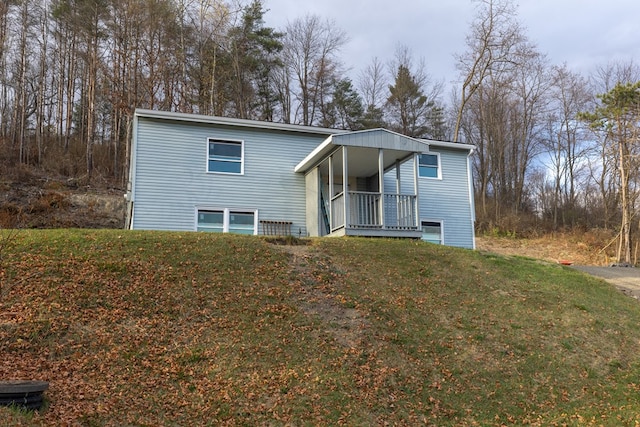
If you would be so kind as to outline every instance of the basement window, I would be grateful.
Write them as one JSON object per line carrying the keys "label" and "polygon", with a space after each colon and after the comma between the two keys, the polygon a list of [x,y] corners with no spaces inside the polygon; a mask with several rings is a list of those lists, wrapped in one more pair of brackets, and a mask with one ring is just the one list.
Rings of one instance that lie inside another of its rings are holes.
{"label": "basement window", "polygon": [[241,211],[226,209],[215,210],[203,209],[197,210],[197,220],[196,231],[213,232],[233,233],[240,234],[257,234],[257,211]]}
{"label": "basement window", "polygon": [[422,240],[432,243],[437,244],[443,244],[442,222],[438,221],[421,221],[422,233]]}

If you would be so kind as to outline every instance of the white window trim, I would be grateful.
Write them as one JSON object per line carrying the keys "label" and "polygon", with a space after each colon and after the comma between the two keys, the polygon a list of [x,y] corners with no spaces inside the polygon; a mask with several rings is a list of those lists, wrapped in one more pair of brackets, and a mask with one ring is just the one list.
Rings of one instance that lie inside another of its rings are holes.
{"label": "white window trim", "polygon": [[200,211],[219,212],[223,212],[223,233],[229,233],[229,221],[231,213],[252,213],[254,216],[254,227],[253,235],[258,235],[258,209],[244,209],[224,208],[220,208],[208,206],[196,206],[194,212],[194,231],[197,231],[198,227],[198,214]]}
{"label": "white window trim", "polygon": [[[222,138],[208,137],[206,145],[206,161],[205,167],[206,173],[210,174],[233,175],[237,176],[240,175],[244,175],[245,151],[245,140],[238,140]],[[241,169],[240,173],[213,171],[209,171],[209,144],[212,142],[217,142],[226,143],[224,142],[233,143],[240,143],[241,147],[241,159],[240,163],[241,165]]]}
{"label": "white window trim", "polygon": [[440,220],[425,218],[424,218],[420,220],[420,228],[422,231],[422,224],[425,222],[439,223],[440,225],[440,245],[444,245],[445,239],[445,237],[444,220]]}
{"label": "white window trim", "polygon": [[434,152],[428,151],[430,152],[424,152],[419,154],[434,155],[437,157],[437,177],[433,177],[421,176],[419,171],[420,167],[420,161],[418,157],[418,172],[419,178],[424,179],[438,180],[442,180],[442,176],[441,157],[439,152]]}

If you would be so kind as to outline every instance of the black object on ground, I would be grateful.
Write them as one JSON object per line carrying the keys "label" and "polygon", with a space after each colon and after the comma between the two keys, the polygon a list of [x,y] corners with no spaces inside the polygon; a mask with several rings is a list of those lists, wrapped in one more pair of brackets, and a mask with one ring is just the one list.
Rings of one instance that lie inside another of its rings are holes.
{"label": "black object on ground", "polygon": [[41,408],[43,403],[43,393],[48,387],[50,383],[43,381],[19,380],[11,380],[9,381],[0,381],[0,406],[14,406],[30,410],[36,410]]}

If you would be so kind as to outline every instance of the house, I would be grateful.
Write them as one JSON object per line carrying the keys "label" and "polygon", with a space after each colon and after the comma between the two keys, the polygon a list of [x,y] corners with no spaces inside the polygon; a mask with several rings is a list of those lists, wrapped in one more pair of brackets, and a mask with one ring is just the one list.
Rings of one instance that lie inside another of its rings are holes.
{"label": "house", "polygon": [[474,247],[474,212],[470,162],[473,145],[412,138],[383,129],[374,129],[354,132],[305,126],[149,110],[136,110],[133,123],[128,200],[127,228],[135,229],[184,230],[257,234],[290,234],[294,236],[355,236],[420,238],[440,244],[470,248]]}

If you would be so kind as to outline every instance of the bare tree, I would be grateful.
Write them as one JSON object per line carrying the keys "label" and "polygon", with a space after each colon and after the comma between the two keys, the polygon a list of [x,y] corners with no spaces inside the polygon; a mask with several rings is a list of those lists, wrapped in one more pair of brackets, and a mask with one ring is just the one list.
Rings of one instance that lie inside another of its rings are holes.
{"label": "bare tree", "polygon": [[[562,219],[562,225],[575,225],[575,213],[578,207],[577,180],[579,172],[583,167],[590,148],[585,143],[584,126],[577,118],[579,112],[587,110],[591,96],[586,79],[579,75],[570,71],[566,65],[552,67],[552,84],[549,96],[551,104],[548,119],[547,137],[545,143],[550,158],[550,167],[553,177],[553,197],[550,206],[554,229],[557,229]],[[572,222],[568,224],[567,215],[571,215]]]}
{"label": "bare tree", "polygon": [[372,109],[381,108],[386,101],[387,79],[383,64],[379,61],[378,57],[374,57],[369,65],[362,71],[360,73],[358,81],[358,87],[363,96],[364,103],[367,109]]}
{"label": "bare tree", "polygon": [[30,115],[28,102],[30,98],[28,81],[31,68],[28,58],[32,55],[31,46],[28,42],[30,38],[33,24],[33,18],[31,12],[31,0],[24,0],[21,5],[18,17],[19,25],[17,29],[18,33],[18,48],[15,66],[16,72],[15,78],[13,84],[16,95],[15,97],[12,133],[13,144],[18,147],[19,153],[19,161],[23,163],[27,163],[29,159],[28,144],[26,129],[28,116]]}
{"label": "bare tree", "polygon": [[8,0],[0,2],[0,139],[5,138],[8,136],[11,113],[9,103],[9,98],[8,81],[9,79],[7,67],[7,53],[9,46],[9,20],[11,8],[13,2]]}
{"label": "bare tree", "polygon": [[527,175],[534,159],[541,151],[543,141],[544,117],[548,109],[548,91],[551,83],[547,77],[547,59],[530,46],[525,54],[521,53],[522,64],[514,69],[515,74],[512,95],[515,107],[511,111],[511,138],[512,144],[510,164],[513,187],[513,207],[516,212],[526,207],[526,185]]}
{"label": "bare tree", "polygon": [[463,113],[466,106],[488,76],[509,68],[518,63],[518,53],[520,46],[524,41],[522,29],[516,18],[516,8],[512,0],[472,0],[478,4],[478,11],[475,19],[471,25],[470,32],[466,38],[467,52],[457,56],[457,66],[462,78],[461,92],[453,135],[454,141],[458,141]]}
{"label": "bare tree", "polygon": [[331,21],[322,21],[317,15],[307,15],[306,17],[297,19],[287,25],[284,41],[283,58],[284,64],[289,70],[298,87],[293,89],[297,102],[296,121],[304,125],[312,125],[318,120],[322,105],[331,101],[325,97],[331,91],[327,88],[333,82],[340,65],[336,56],[340,49],[347,41],[346,33],[338,28]]}
{"label": "bare tree", "polygon": [[362,123],[365,128],[371,128],[384,127],[385,125],[383,108],[385,107],[388,90],[388,81],[384,66],[377,57],[374,57],[369,65],[364,70],[360,72],[358,80],[358,87],[363,97],[364,105],[364,113]]}

